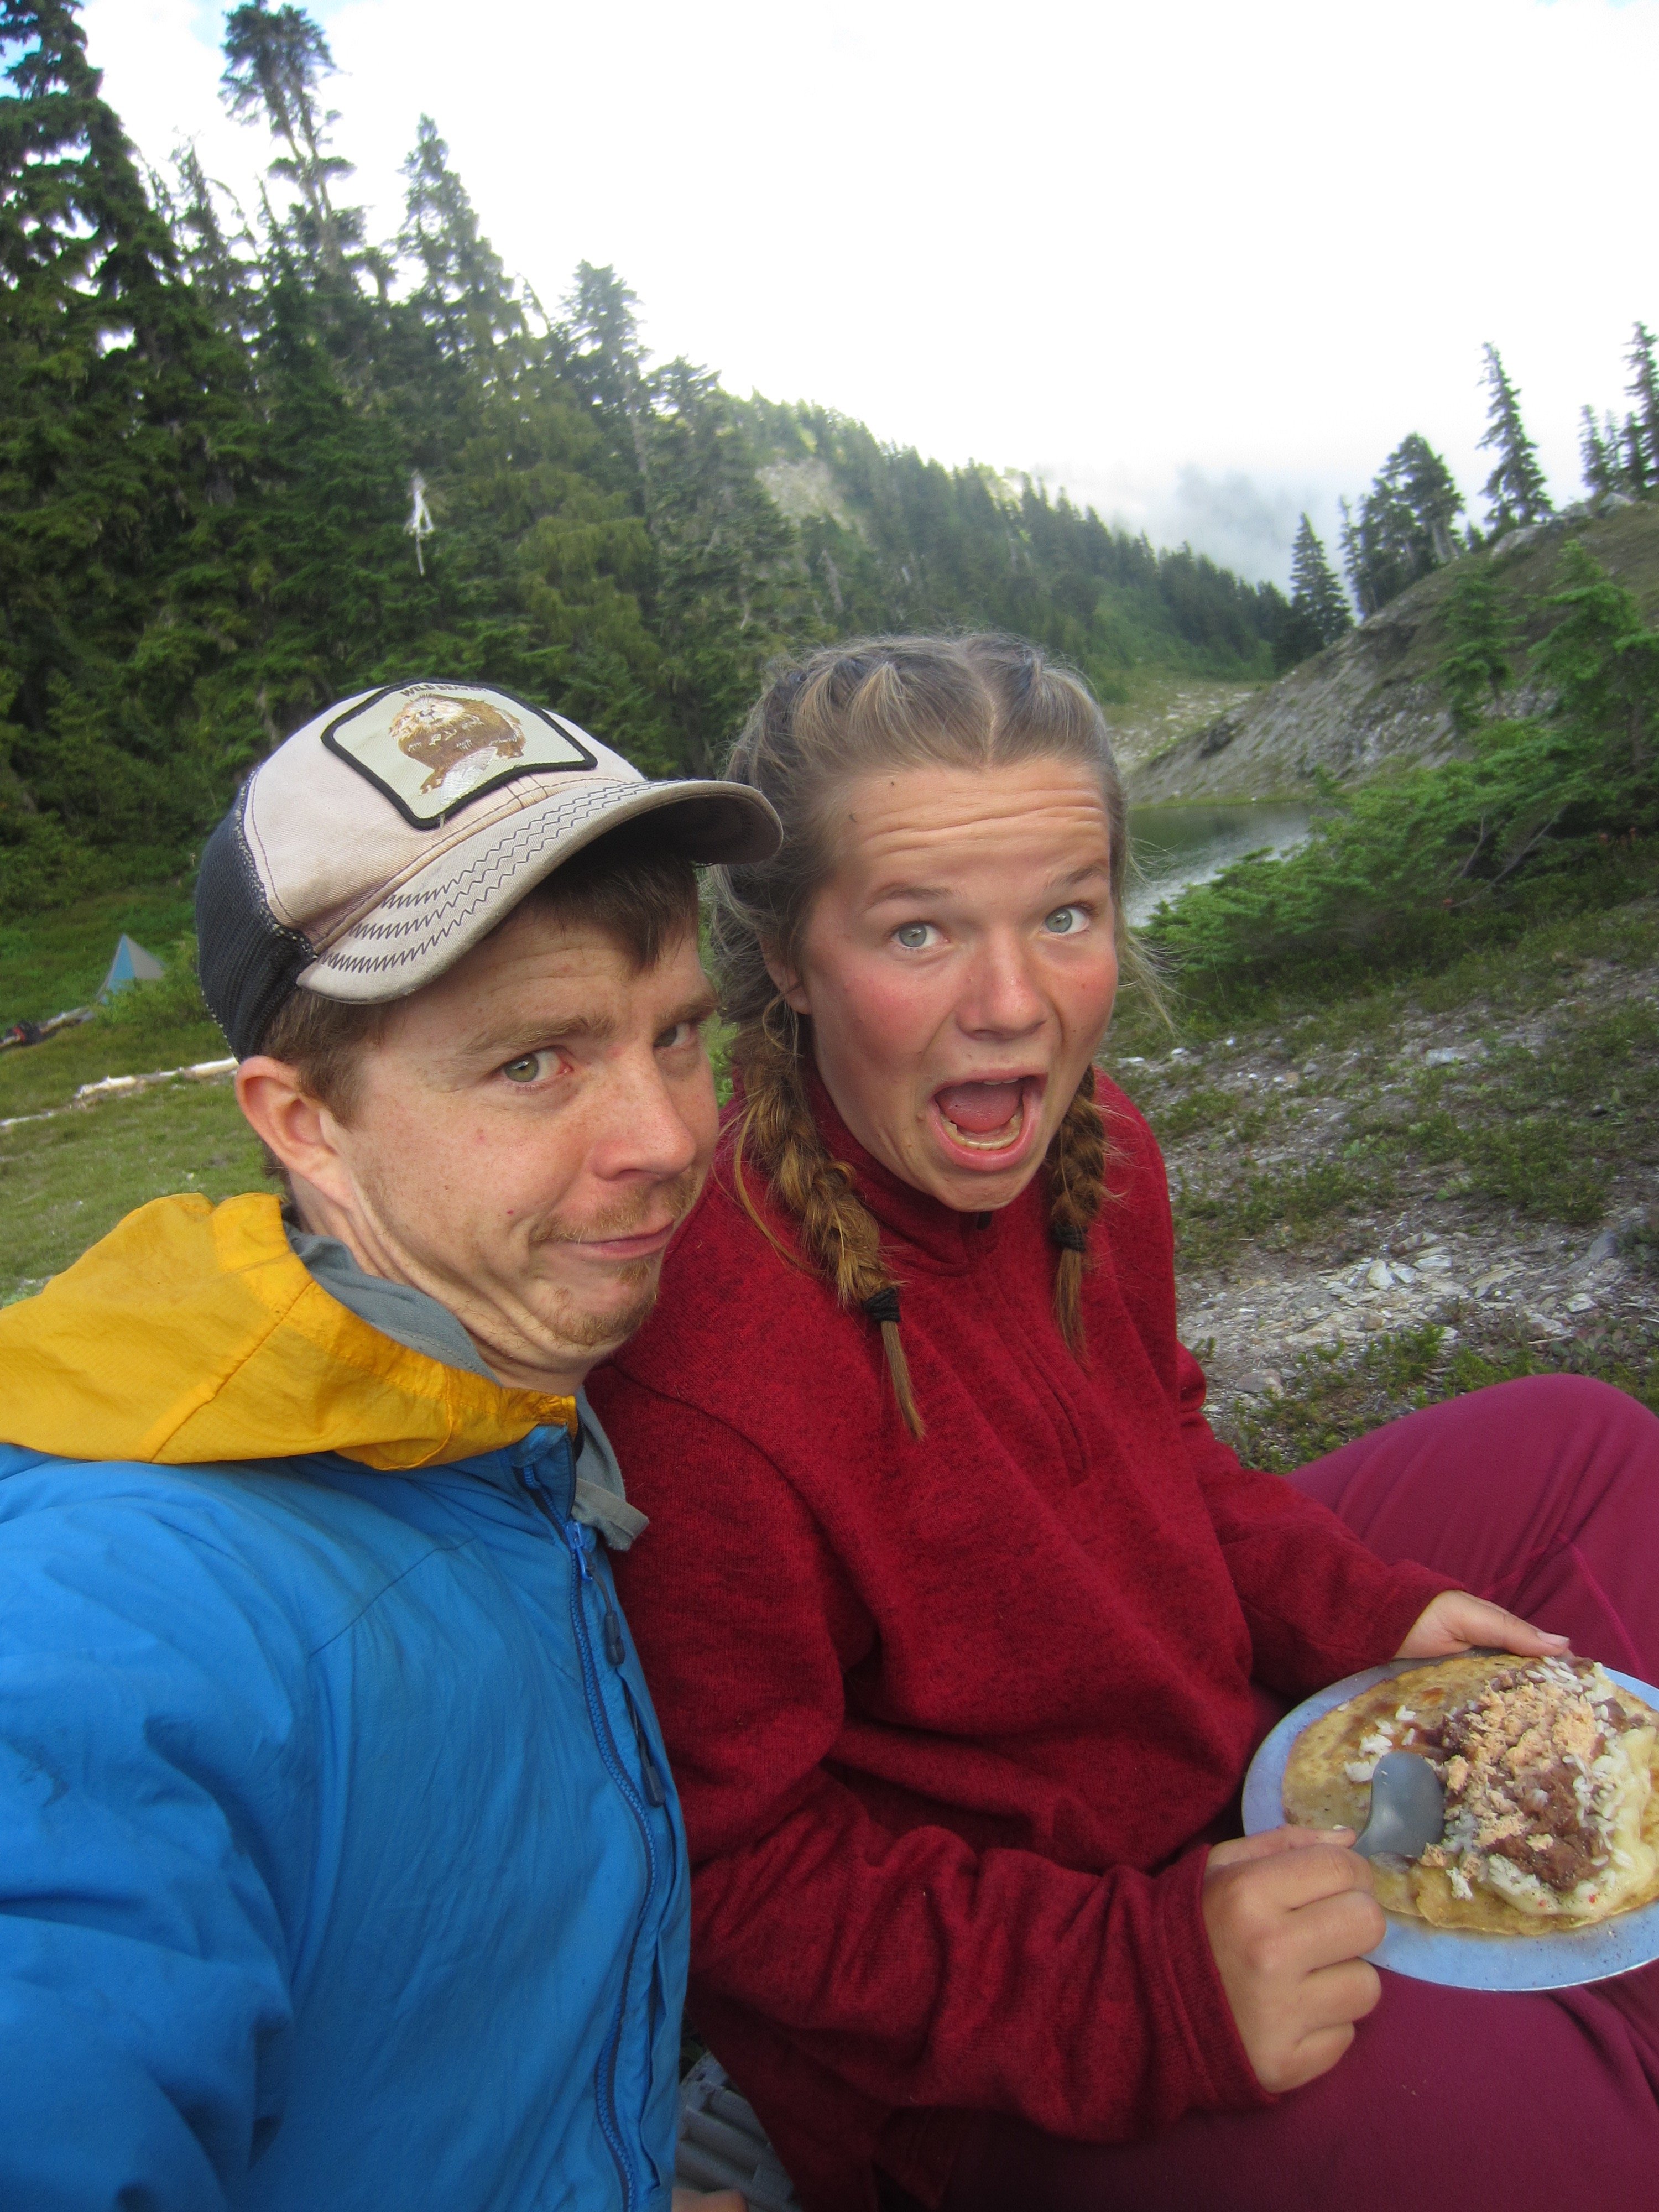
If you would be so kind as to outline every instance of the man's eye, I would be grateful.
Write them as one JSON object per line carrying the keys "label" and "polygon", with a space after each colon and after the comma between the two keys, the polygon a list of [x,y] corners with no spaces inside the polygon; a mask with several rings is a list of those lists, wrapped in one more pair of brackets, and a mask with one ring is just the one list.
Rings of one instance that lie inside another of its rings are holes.
{"label": "man's eye", "polygon": [[933,932],[932,926],[920,921],[900,926],[893,933],[894,941],[905,950],[925,950]]}
{"label": "man's eye", "polygon": [[527,1085],[537,1080],[542,1071],[542,1054],[537,1054],[525,1056],[506,1064],[500,1071],[508,1081],[520,1085]]}
{"label": "man's eye", "polygon": [[1044,927],[1049,933],[1060,935],[1076,933],[1086,927],[1089,918],[1088,908],[1077,905],[1070,905],[1053,910],[1046,918]]}
{"label": "man's eye", "polygon": [[702,1025],[700,1022],[688,1019],[678,1024],[661,1034],[657,1042],[659,1050],[684,1049],[696,1042],[700,1035]]}

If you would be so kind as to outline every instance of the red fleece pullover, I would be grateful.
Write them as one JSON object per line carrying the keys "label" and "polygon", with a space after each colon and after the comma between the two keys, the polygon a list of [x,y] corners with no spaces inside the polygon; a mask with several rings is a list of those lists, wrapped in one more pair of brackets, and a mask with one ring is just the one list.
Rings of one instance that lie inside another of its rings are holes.
{"label": "red fleece pullover", "polygon": [[1120,1092],[1102,1086],[1116,1161],[1085,1279],[1087,1364],[1071,1356],[1055,1324],[1043,1178],[1000,1214],[957,1214],[898,1182],[859,1147],[818,1088],[815,1104],[833,1156],[852,1165],[902,1292],[902,1334],[927,1435],[912,1442],[897,1417],[876,1328],[770,1244],[738,1206],[723,1167],[670,1253],[657,1314],[588,1387],[652,1529],[616,1568],[683,1795],[695,1879],[691,2015],[760,2113],[811,2212],[873,2205],[872,2158],[926,2202],[937,2202],[968,2111],[1013,2112],[1059,2136],[1115,2141],[1156,2132],[1189,2110],[1267,2103],[1238,2040],[1201,1921],[1202,1833],[1237,1791],[1252,1741],[1251,1674],[1291,1698],[1390,1656],[1445,1578],[1417,1566],[1386,1567],[1329,1513],[1272,1475],[1244,1471],[1202,1419],[1203,1376],[1176,1340],[1171,1224],[1162,1162],[1149,1129]]}

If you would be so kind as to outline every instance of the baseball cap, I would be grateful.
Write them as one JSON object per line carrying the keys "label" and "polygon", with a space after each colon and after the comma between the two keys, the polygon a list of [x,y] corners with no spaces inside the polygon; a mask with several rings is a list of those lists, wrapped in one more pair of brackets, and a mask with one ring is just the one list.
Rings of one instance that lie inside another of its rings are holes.
{"label": "baseball cap", "polygon": [[664,847],[695,861],[738,863],[768,858],[782,841],[778,818],[760,793],[722,780],[653,781],[566,718],[487,684],[422,680],[359,694],[326,709],[288,738],[254,770],[204,849],[195,899],[203,994],[239,1059],[254,1053],[272,1017],[298,987],[337,1000],[370,1004],[403,998],[434,979],[497,925],[535,884],[582,848],[623,823],[653,816]]}

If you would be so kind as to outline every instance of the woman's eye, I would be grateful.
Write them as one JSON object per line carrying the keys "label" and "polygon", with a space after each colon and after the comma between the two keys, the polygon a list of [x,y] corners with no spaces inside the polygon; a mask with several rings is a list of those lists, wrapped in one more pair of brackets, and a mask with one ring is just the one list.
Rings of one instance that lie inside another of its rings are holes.
{"label": "woman's eye", "polygon": [[933,932],[932,926],[919,921],[900,926],[893,933],[894,941],[905,950],[921,950],[927,947]]}
{"label": "woman's eye", "polygon": [[1088,910],[1081,906],[1071,905],[1054,909],[1046,917],[1044,927],[1052,933],[1061,935],[1078,933],[1087,926]]}
{"label": "woman's eye", "polygon": [[500,1071],[508,1081],[522,1085],[534,1082],[541,1073],[543,1055],[537,1054],[524,1056],[505,1065]]}

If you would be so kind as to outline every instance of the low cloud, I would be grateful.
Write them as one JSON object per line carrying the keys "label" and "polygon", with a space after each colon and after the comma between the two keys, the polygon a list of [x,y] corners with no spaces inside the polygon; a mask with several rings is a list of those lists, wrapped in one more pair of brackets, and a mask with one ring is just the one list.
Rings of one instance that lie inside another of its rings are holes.
{"label": "low cloud", "polygon": [[1170,545],[1187,544],[1251,580],[1283,582],[1288,574],[1291,551],[1303,502],[1281,486],[1265,489],[1241,471],[1214,477],[1195,465],[1180,468],[1172,489],[1150,502],[1145,526],[1155,543]]}
{"label": "low cloud", "polygon": [[1128,472],[1050,466],[1041,471],[1044,482],[1065,486],[1075,502],[1093,507],[1116,526],[1145,535],[1159,549],[1185,544],[1250,580],[1288,584],[1291,550],[1300,515],[1305,509],[1334,556],[1337,520],[1336,485],[1257,478],[1243,471],[1212,471],[1187,463],[1161,478]]}

